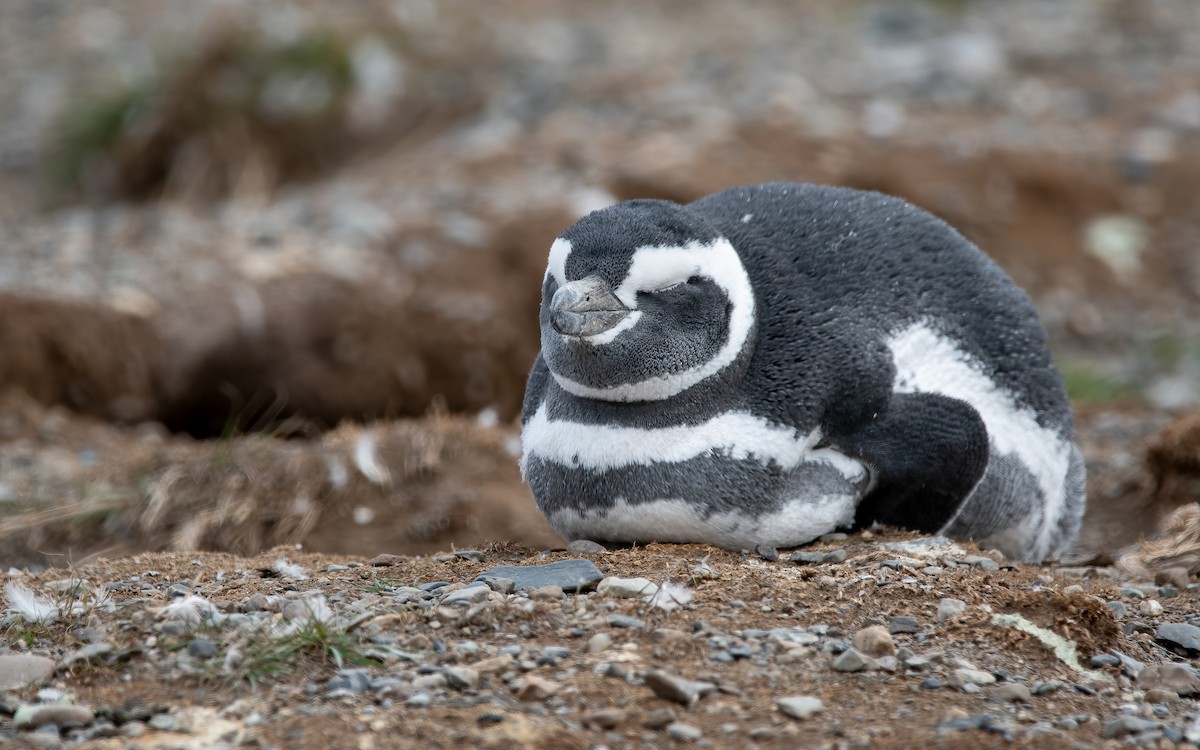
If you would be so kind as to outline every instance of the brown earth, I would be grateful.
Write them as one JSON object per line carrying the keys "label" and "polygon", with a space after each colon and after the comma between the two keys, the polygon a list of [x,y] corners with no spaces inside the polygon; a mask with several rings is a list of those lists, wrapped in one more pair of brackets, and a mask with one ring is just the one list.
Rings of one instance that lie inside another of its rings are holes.
{"label": "brown earth", "polygon": [[[880,545],[914,537],[890,532],[809,546],[816,551],[845,550],[846,562],[803,567],[695,545],[657,545],[591,555],[604,574],[686,582],[695,597],[674,612],[595,593],[529,599],[522,595],[501,596],[481,615],[393,603],[388,591],[429,581],[466,582],[496,564],[541,564],[571,556],[508,545],[488,546],[479,562],[454,556],[395,557],[373,566],[356,557],[318,555],[281,547],[248,559],[213,553],[155,553],[95,562],[73,569],[72,577],[107,587],[120,609],[53,624],[32,635],[34,650],[60,658],[78,647],[71,634],[85,622],[115,648],[111,657],[67,668],[52,683],[121,724],[168,711],[187,733],[138,730],[138,747],[526,747],[663,746],[665,734],[642,726],[652,712],[666,708],[719,746],[794,747],[1106,747],[1099,734],[1132,688],[1116,667],[1088,678],[1059,661],[1038,638],[992,623],[992,616],[1013,613],[1076,643],[1084,660],[1113,648],[1146,663],[1165,659],[1151,637],[1116,620],[1104,601],[1123,598],[1116,579],[1008,564],[990,571],[953,563],[933,575],[903,563],[895,570],[880,563],[901,554]],[[228,613],[255,595],[294,597],[299,592],[324,592],[335,612],[355,616],[351,641],[397,642],[413,662],[386,657],[367,671],[412,680],[414,666],[431,664],[430,671],[478,663],[504,646],[517,645],[532,661],[482,678],[477,687],[437,690],[432,708],[405,707],[407,688],[385,695],[328,692],[321,685],[335,673],[327,657],[304,652],[290,675],[250,687],[239,670],[223,675],[217,665],[235,645],[249,658],[263,642],[248,641],[230,626],[171,636],[154,613],[167,603],[165,588],[178,581]],[[896,645],[934,660],[919,670],[842,673],[830,669],[831,656],[807,648],[767,651],[743,630],[822,625],[846,640],[859,629],[897,615],[910,615],[920,623],[919,633],[895,635]],[[1021,703],[998,700],[992,687],[976,693],[919,686],[926,677],[955,669],[957,658],[1030,686],[1060,678],[1068,687]],[[711,682],[719,689],[690,708],[654,696],[640,679],[650,669]],[[805,722],[784,717],[773,702],[792,693],[818,696],[827,709]],[[1176,620],[1200,605],[1194,590],[1163,601],[1162,621]],[[714,637],[753,648],[755,656],[726,663],[714,661]],[[218,643],[217,657],[202,665],[181,656],[192,636]],[[946,721],[980,713],[994,717],[995,731],[938,729]],[[1075,715],[1093,716],[1074,730],[1030,734],[1029,726]],[[965,600],[967,611],[940,623],[935,613],[944,596]],[[312,578],[300,581],[270,573],[280,557],[303,567]],[[620,629],[605,623],[605,614],[626,614],[644,620],[645,628]],[[621,711],[615,727],[601,730],[589,716],[602,708]],[[14,579],[40,590],[64,572],[57,570]],[[593,654],[584,646],[596,632],[611,635],[612,647]],[[547,645],[566,648],[554,664],[532,662]],[[534,677],[546,680],[555,694],[541,698],[524,686]],[[125,747],[129,739],[92,740],[88,747]],[[470,640],[471,655],[455,645]]]}

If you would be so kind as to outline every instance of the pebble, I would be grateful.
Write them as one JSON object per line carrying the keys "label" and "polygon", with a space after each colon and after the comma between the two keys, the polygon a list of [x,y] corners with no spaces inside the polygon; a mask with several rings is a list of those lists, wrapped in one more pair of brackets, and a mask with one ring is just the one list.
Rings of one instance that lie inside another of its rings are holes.
{"label": "pebble", "polygon": [[516,692],[516,697],[520,700],[525,701],[540,700],[555,695],[560,691],[562,686],[558,683],[533,675],[527,675],[522,677]]}
{"label": "pebble", "polygon": [[456,550],[453,555],[458,558],[474,562],[484,562],[484,553],[478,550],[469,549],[465,550]]}
{"label": "pebble", "polygon": [[217,650],[216,645],[211,641],[205,638],[195,638],[188,642],[187,647],[187,652],[189,656],[195,659],[208,659],[214,656]]}
{"label": "pebble", "polygon": [[16,690],[47,679],[53,674],[55,667],[55,661],[45,657],[27,654],[5,654],[0,656],[0,690]]}
{"label": "pebble", "polygon": [[598,654],[610,648],[613,644],[612,638],[607,633],[599,632],[590,637],[585,648],[586,652],[590,654]]}
{"label": "pebble", "polygon": [[621,628],[641,629],[645,627],[645,622],[637,618],[621,614],[610,614],[605,617],[606,622],[611,626]]}
{"label": "pebble", "polygon": [[100,642],[86,645],[65,657],[57,666],[61,669],[65,669],[80,663],[96,662],[104,660],[114,653],[115,648],[112,644],[105,642]]}
{"label": "pebble", "polygon": [[1164,610],[1160,602],[1154,599],[1147,599],[1139,604],[1139,612],[1143,615],[1151,617],[1156,617],[1162,614]]}
{"label": "pebble", "polygon": [[1021,683],[1010,682],[1000,686],[995,690],[994,694],[997,699],[1008,702],[1031,702],[1032,698],[1032,694],[1029,688],[1025,685]]}
{"label": "pebble", "polygon": [[894,616],[889,619],[888,626],[888,632],[893,635],[898,634],[914,634],[920,632],[920,626],[917,620],[910,616]]}
{"label": "pebble", "polygon": [[647,713],[643,723],[644,727],[654,730],[660,730],[675,721],[676,715],[672,709],[667,707],[664,707],[651,710]]}
{"label": "pebble", "polygon": [[1186,623],[1166,623],[1159,626],[1155,634],[1155,640],[1172,651],[1181,655],[1191,657],[1200,656],[1200,627]]}
{"label": "pebble", "polygon": [[471,667],[463,666],[453,666],[445,668],[444,673],[450,686],[459,690],[472,690],[478,687],[480,679],[479,673]]}
{"label": "pebble", "polygon": [[854,649],[870,657],[893,656],[897,651],[896,646],[888,630],[879,624],[859,630],[854,635],[852,641]]}
{"label": "pebble", "polygon": [[665,730],[672,739],[683,741],[697,741],[703,737],[703,732],[700,728],[693,725],[681,722],[674,722],[665,726]]}
{"label": "pebble", "polygon": [[777,699],[776,704],[781,712],[794,719],[805,720],[816,714],[824,711],[824,704],[819,698],[812,696],[791,696]]}
{"label": "pebble", "polygon": [[448,683],[447,677],[441,673],[434,673],[432,674],[420,675],[413,680],[412,685],[414,690],[422,692],[435,690],[445,687]]}
{"label": "pebble", "polygon": [[85,726],[94,722],[95,716],[93,710],[85,706],[57,703],[51,704],[24,704],[19,706],[12,718],[13,726],[18,729],[36,729],[43,726],[56,725],[61,727],[68,726]]}
{"label": "pebble", "polygon": [[1110,666],[1117,666],[1121,664],[1120,658],[1112,654],[1096,654],[1091,657],[1090,664],[1093,668],[1098,668]]}
{"label": "pebble", "polygon": [[949,679],[950,684],[955,687],[961,689],[968,685],[987,685],[994,684],[996,680],[995,676],[989,672],[981,670],[964,668],[954,669],[950,674]]}
{"label": "pebble", "polygon": [[876,666],[872,658],[860,652],[854,648],[848,648],[832,660],[832,667],[835,671],[844,672],[856,672],[873,669]]}
{"label": "pebble", "polygon": [[365,669],[342,669],[325,684],[328,691],[343,690],[355,693],[367,691],[371,688],[371,681],[369,672]]}
{"label": "pebble", "polygon": [[925,689],[937,689],[943,686],[939,678],[930,676],[920,683],[920,686]]}
{"label": "pebble", "polygon": [[486,585],[480,584],[475,584],[450,592],[443,596],[440,603],[443,605],[456,605],[467,606],[478,602],[486,598],[488,594],[493,590]]}
{"label": "pebble", "polygon": [[567,551],[572,554],[582,555],[604,553],[608,552],[607,548],[600,544],[594,541],[581,539],[572,541],[567,545]]}
{"label": "pebble", "polygon": [[475,662],[471,667],[478,675],[487,675],[501,673],[510,667],[514,661],[513,655],[505,653]]}
{"label": "pebble", "polygon": [[755,553],[764,560],[770,562],[776,562],[779,558],[778,551],[774,546],[768,545],[757,545],[755,548]]}
{"label": "pebble", "polygon": [[1107,601],[1106,604],[1112,613],[1114,618],[1119,620],[1124,618],[1128,612],[1128,607],[1122,602],[1115,600],[1111,601]]}
{"label": "pebble", "polygon": [[608,708],[589,712],[582,717],[582,722],[585,727],[595,727],[604,730],[612,730],[624,724],[627,719],[627,715],[625,711],[615,708]]}
{"label": "pebble", "polygon": [[1105,724],[1101,735],[1107,739],[1118,738],[1134,734],[1139,734],[1157,729],[1159,725],[1156,721],[1129,716],[1122,716]]}
{"label": "pebble", "polygon": [[716,686],[711,683],[687,680],[658,670],[653,670],[646,673],[644,683],[658,697],[688,706],[694,705],[702,697],[714,691]]}
{"label": "pebble", "polygon": [[658,591],[658,585],[645,578],[623,578],[610,576],[601,580],[596,589],[598,594],[625,598],[646,598],[654,596]]}
{"label": "pebble", "polygon": [[937,621],[940,623],[950,619],[962,613],[967,609],[967,605],[964,601],[953,598],[943,598],[939,603],[937,613]]}
{"label": "pebble", "polygon": [[1137,684],[1141,689],[1148,690],[1159,689],[1168,690],[1182,697],[1200,695],[1200,678],[1195,669],[1187,665],[1176,663],[1165,663],[1148,666],[1137,675]]}
{"label": "pebble", "polygon": [[527,594],[530,599],[544,601],[558,601],[562,600],[565,594],[563,587],[555,584],[550,584],[533,589]]}
{"label": "pebble", "polygon": [[565,591],[589,591],[605,577],[589,559],[575,558],[542,565],[522,566],[498,566],[479,575],[476,580],[485,581],[491,578],[506,578],[512,580],[516,591],[525,591],[551,585],[559,586]]}

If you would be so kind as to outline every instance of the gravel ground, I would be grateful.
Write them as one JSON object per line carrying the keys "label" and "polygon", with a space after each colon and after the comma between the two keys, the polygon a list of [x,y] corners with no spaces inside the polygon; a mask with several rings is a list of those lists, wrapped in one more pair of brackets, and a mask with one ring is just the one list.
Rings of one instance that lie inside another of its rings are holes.
{"label": "gravel ground", "polygon": [[[430,556],[331,557],[278,548],[251,559],[210,553],[143,555],[35,575],[11,572],[6,585],[13,610],[40,612],[45,624],[29,624],[10,609],[9,652],[0,656],[1,742],[15,746],[162,747],[659,747],[680,742],[712,747],[1173,747],[1200,740],[1198,596],[1194,555],[1152,581],[1131,579],[1110,568],[1021,567],[938,538],[866,533],[830,536],[793,554],[771,550],[738,554],[700,546],[672,545],[610,551],[587,545],[544,553],[507,544]],[[32,592],[15,600],[17,585]]]}

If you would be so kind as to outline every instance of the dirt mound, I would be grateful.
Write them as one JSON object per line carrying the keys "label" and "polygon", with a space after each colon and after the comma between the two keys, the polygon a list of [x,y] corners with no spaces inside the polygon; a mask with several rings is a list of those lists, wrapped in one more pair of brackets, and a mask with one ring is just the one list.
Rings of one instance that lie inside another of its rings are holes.
{"label": "dirt mound", "polygon": [[11,564],[61,565],[99,555],[131,554],[146,550],[227,550],[249,555],[278,544],[301,544],[312,550],[366,554],[388,551],[423,552],[511,537],[542,546],[561,543],[539,514],[517,471],[513,433],[460,417],[441,416],[362,426],[347,426],[310,440],[282,440],[261,433],[211,442],[172,437],[150,427],[118,428],[46,408],[15,396],[4,401],[5,424],[0,447],[0,461],[14,468],[4,476],[2,491],[10,509],[0,521],[0,556]]}

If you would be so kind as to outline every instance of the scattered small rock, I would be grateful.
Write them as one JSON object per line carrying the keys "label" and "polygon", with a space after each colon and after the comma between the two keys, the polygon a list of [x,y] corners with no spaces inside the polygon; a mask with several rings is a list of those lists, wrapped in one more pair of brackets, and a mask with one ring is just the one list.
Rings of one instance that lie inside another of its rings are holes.
{"label": "scattered small rock", "polygon": [[513,664],[514,660],[513,656],[509,654],[499,654],[499,655],[475,662],[471,667],[478,675],[488,675],[501,673]]}
{"label": "scattered small rock", "polygon": [[1131,716],[1123,716],[1106,723],[1102,731],[1102,736],[1107,739],[1119,738],[1124,736],[1148,732],[1158,728],[1159,724],[1154,721]]}
{"label": "scattered small rock", "polygon": [[520,681],[516,691],[516,696],[519,700],[526,701],[540,700],[558,693],[561,689],[561,684],[533,675],[525,675]]}
{"label": "scattered small rock", "polygon": [[790,696],[777,699],[776,704],[780,711],[789,717],[801,720],[805,720],[816,714],[824,711],[824,704],[820,699],[813,696]]}
{"label": "scattered small rock", "polygon": [[189,656],[195,659],[205,660],[213,657],[216,653],[217,649],[215,644],[211,641],[205,638],[195,638],[187,643],[187,652]]}
{"label": "scattered small rock", "polygon": [[542,601],[558,601],[562,600],[565,594],[563,587],[555,584],[550,584],[533,589],[527,594],[530,599]]}
{"label": "scattered small rock", "polygon": [[1186,623],[1166,623],[1159,626],[1155,634],[1155,640],[1170,650],[1183,656],[1191,657],[1200,656],[1200,627]]}
{"label": "scattered small rock", "polygon": [[888,626],[888,632],[893,635],[898,634],[914,634],[920,632],[920,626],[917,620],[910,616],[894,616],[889,619]]}
{"label": "scattered small rock", "polygon": [[490,578],[505,578],[513,580],[515,591],[525,591],[551,585],[558,585],[565,591],[585,591],[590,590],[603,579],[603,575],[589,559],[576,558],[542,565],[522,566],[498,566],[479,575],[476,579],[485,582]]}
{"label": "scattered small rock", "polygon": [[465,550],[456,550],[453,555],[458,558],[474,562],[484,562],[484,553],[478,550],[469,549]]}
{"label": "scattered small rock", "polygon": [[468,586],[448,593],[441,600],[441,604],[446,605],[453,605],[468,606],[485,599],[492,590],[489,586],[480,583]]}
{"label": "scattered small rock", "polygon": [[832,660],[832,667],[835,671],[844,672],[856,672],[874,669],[876,666],[872,658],[860,652],[854,648],[848,648]]}
{"label": "scattered small rock", "polygon": [[768,545],[759,545],[755,547],[755,553],[764,560],[770,562],[776,562],[779,558],[778,551],[774,546]]}
{"label": "scattered small rock", "polygon": [[1165,663],[1147,666],[1137,677],[1137,685],[1144,690],[1162,689],[1170,691],[1179,696],[1186,697],[1200,694],[1200,677],[1194,669],[1187,665],[1175,663]]}
{"label": "scattered small rock", "polygon": [[384,553],[376,556],[367,562],[368,565],[378,567],[385,567],[399,564],[407,561],[407,556]]}
{"label": "scattered small rock", "polygon": [[567,545],[567,551],[571,554],[583,555],[592,554],[605,553],[609,550],[602,545],[594,541],[581,539],[572,541]]}
{"label": "scattered small rock", "polygon": [[[582,717],[582,722],[585,727],[595,727],[604,730],[612,730],[624,724],[627,718],[626,712],[620,709],[614,708],[608,708],[589,712]],[[668,723],[675,718],[672,716]]]}
{"label": "scattered small rock", "polygon": [[937,621],[941,623],[953,618],[962,613],[967,609],[967,605],[964,601],[953,598],[943,598],[939,603],[937,613]]}
{"label": "scattered small rock", "polygon": [[1026,685],[1021,683],[1010,682],[999,686],[995,691],[994,695],[998,700],[1009,702],[1030,702],[1032,699],[1032,694],[1030,690]]}
{"label": "scattered small rock", "polygon": [[613,643],[611,636],[603,632],[598,632],[588,639],[585,649],[588,654],[596,654],[601,653],[611,647]]}
{"label": "scattered small rock", "polygon": [[103,661],[115,652],[115,648],[111,643],[99,642],[86,645],[66,656],[58,665],[58,669],[66,669],[78,664]]}
{"label": "scattered small rock", "polygon": [[880,625],[875,625],[860,630],[854,634],[852,641],[854,649],[868,656],[873,657],[894,656],[897,650],[893,640],[887,629]]}
{"label": "scattered small rock", "polygon": [[43,726],[56,725],[60,727],[85,726],[92,723],[95,719],[95,715],[92,709],[85,706],[57,703],[51,704],[25,704],[18,707],[12,719],[14,727],[18,729],[36,729]]}
{"label": "scattered small rock", "polygon": [[621,614],[610,614],[605,617],[606,622],[611,626],[620,628],[641,629],[645,627],[645,622],[637,618]]}
{"label": "scattered small rock", "polygon": [[681,722],[674,722],[664,727],[667,734],[676,740],[683,741],[697,741],[703,737],[703,732],[700,728],[693,725]]}
{"label": "scattered small rock", "polygon": [[646,673],[643,683],[654,692],[658,697],[688,706],[694,705],[699,699],[715,690],[715,685],[705,682],[687,680],[661,671],[654,670]]}
{"label": "scattered small rock", "polygon": [[654,730],[660,730],[675,721],[676,717],[675,711],[667,707],[664,707],[651,710],[647,713],[643,723],[644,727]]}
{"label": "scattered small rock", "polygon": [[5,654],[0,656],[0,690],[17,690],[42,681],[48,678],[53,674],[55,667],[55,662],[47,657],[25,654]]}
{"label": "scattered small rock", "polygon": [[996,682],[995,676],[989,672],[981,670],[965,668],[954,669],[950,674],[949,679],[950,684],[955,687],[961,689],[968,685],[977,685],[981,686],[993,684]]}

